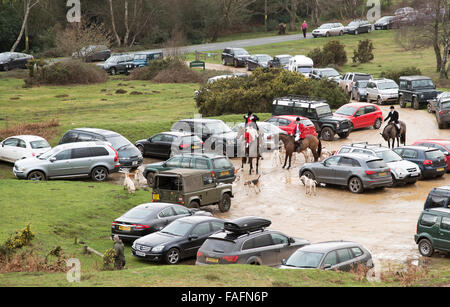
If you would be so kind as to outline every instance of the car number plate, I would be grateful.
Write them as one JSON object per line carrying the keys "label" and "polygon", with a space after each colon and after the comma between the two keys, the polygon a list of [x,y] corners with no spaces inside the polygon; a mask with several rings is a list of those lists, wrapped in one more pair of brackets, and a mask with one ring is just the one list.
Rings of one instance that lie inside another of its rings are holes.
{"label": "car number plate", "polygon": [[142,252],[138,251],[135,252],[137,256],[144,257],[146,256],[146,254]]}
{"label": "car number plate", "polygon": [[219,261],[219,259],[215,258],[211,258],[207,257],[206,260],[206,262],[213,263],[218,263]]}
{"label": "car number plate", "polygon": [[153,194],[153,200],[160,200],[160,198],[159,194]]}
{"label": "car number plate", "polygon": [[119,230],[124,231],[131,231],[131,227],[127,226],[119,226]]}
{"label": "car number plate", "polygon": [[345,132],[348,132],[350,130],[348,129],[345,129],[341,131]]}
{"label": "car number plate", "polygon": [[230,172],[228,171],[224,172],[222,172],[221,171],[220,176],[225,176],[230,174]]}
{"label": "car number plate", "polygon": [[192,146],[192,149],[199,149],[201,147],[199,146]]}
{"label": "car number plate", "polygon": [[378,176],[383,177],[387,175],[387,173],[386,172],[382,172],[378,174],[380,175]]}
{"label": "car number plate", "polygon": [[132,164],[134,166],[138,165],[138,161],[133,161]]}
{"label": "car number plate", "polygon": [[440,172],[444,171],[446,169],[442,168],[438,168],[437,171]]}

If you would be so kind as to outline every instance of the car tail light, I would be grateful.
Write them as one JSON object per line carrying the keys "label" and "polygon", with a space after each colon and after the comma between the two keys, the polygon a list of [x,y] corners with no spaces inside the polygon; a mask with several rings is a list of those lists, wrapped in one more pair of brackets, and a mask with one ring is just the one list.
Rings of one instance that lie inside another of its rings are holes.
{"label": "car tail light", "polygon": [[433,161],[429,160],[425,160],[423,163],[424,166],[432,165],[433,163]]}
{"label": "car tail light", "polygon": [[202,252],[198,251],[197,253],[197,257],[202,257],[204,254]]}
{"label": "car tail light", "polygon": [[114,151],[115,155],[114,162],[118,162],[119,158],[118,152],[112,147],[113,146],[107,145]]}
{"label": "car tail light", "polygon": [[366,171],[364,172],[368,175],[373,175],[377,173],[376,171]]}
{"label": "car tail light", "polygon": [[191,145],[187,144],[180,144],[179,147],[180,149],[184,149],[189,147]]}
{"label": "car tail light", "polygon": [[133,224],[133,226],[137,229],[147,229],[151,227],[148,225],[137,224]]}
{"label": "car tail light", "polygon": [[113,223],[112,221],[112,226],[116,226],[118,223],[114,221]]}
{"label": "car tail light", "polygon": [[223,255],[222,260],[233,263],[236,263],[238,259],[238,256],[224,256]]}
{"label": "car tail light", "polygon": [[34,153],[32,153],[32,156],[35,157],[37,155]]}
{"label": "car tail light", "polygon": [[267,138],[269,140],[273,139],[271,138],[273,137],[269,135]]}
{"label": "car tail light", "polygon": [[215,171],[212,171],[211,174],[213,178],[216,176]]}

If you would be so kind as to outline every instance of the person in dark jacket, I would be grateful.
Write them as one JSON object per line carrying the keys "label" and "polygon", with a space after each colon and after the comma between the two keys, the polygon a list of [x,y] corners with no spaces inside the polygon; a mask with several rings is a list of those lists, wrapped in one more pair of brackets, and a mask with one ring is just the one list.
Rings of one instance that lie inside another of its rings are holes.
{"label": "person in dark jacket", "polygon": [[393,122],[396,129],[397,129],[397,133],[400,133],[399,115],[400,114],[396,111],[394,106],[391,106],[390,109],[391,110],[388,116],[384,121],[385,123],[388,119],[389,120],[388,125],[391,125]]}
{"label": "person in dark jacket", "polygon": [[126,262],[125,260],[124,249],[124,245],[122,241],[120,240],[119,236],[115,235],[113,239],[114,241],[114,249],[116,253],[115,262],[115,269],[118,270],[122,270],[125,266]]}

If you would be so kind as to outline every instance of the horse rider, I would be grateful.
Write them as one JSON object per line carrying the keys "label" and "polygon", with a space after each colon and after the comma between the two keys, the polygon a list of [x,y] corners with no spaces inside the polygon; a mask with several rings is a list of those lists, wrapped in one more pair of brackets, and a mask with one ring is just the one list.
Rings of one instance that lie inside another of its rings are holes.
{"label": "horse rider", "polygon": [[251,136],[248,130],[249,126],[257,130],[259,136],[259,128],[257,124],[257,121],[259,121],[259,117],[257,115],[253,114],[254,113],[250,111],[249,110],[248,115],[244,116],[245,122],[245,134],[244,136],[246,141],[246,145],[248,148],[249,144],[254,140],[251,140]]}
{"label": "horse rider", "polygon": [[385,123],[388,119],[389,120],[388,125],[394,124],[394,126],[396,129],[398,134],[400,133],[400,129],[401,129],[399,121],[399,113],[396,111],[394,106],[391,106],[390,109],[391,110],[388,116],[384,121]]}
{"label": "horse rider", "polygon": [[295,123],[295,130],[294,134],[295,138],[294,137],[295,151],[297,151],[302,146],[302,142],[305,138],[305,127],[301,122],[301,120],[298,116]]}

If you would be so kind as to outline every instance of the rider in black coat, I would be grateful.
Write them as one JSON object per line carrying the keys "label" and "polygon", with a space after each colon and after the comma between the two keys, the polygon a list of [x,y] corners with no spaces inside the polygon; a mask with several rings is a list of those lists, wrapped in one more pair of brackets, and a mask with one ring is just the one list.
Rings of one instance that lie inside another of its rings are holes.
{"label": "rider in black coat", "polygon": [[388,125],[394,123],[398,133],[399,131],[400,133],[399,129],[400,130],[398,126],[399,126],[399,113],[396,111],[394,106],[392,106],[390,107],[391,111],[386,119],[384,119],[384,123],[385,122],[388,120],[389,120]]}

